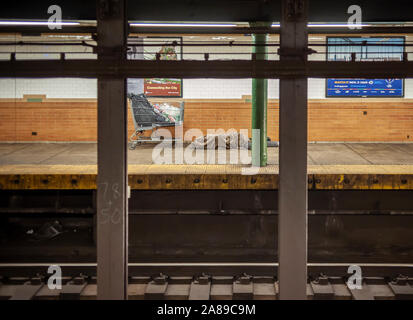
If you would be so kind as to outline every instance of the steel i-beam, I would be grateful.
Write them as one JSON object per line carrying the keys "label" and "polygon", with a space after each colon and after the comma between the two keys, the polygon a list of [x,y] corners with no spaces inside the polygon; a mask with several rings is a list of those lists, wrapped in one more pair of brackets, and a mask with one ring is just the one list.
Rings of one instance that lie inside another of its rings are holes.
{"label": "steel i-beam", "polygon": [[[279,297],[284,300],[299,299],[306,299],[307,273],[307,78],[302,77],[280,80],[280,126],[279,130],[280,140],[279,161],[280,165],[279,172],[279,220],[278,247],[280,268],[278,272],[279,286]],[[308,0],[282,0],[281,38],[280,57],[281,61],[293,61],[302,62],[307,59],[306,52],[308,44],[307,25]]]}
{"label": "steel i-beam", "polygon": [[[127,203],[127,119],[126,96],[126,79],[122,77],[98,77],[98,152],[97,203],[97,279],[98,299],[114,299],[118,300],[127,299],[127,293],[128,275],[127,271],[128,255],[127,241],[128,237],[127,230],[128,226]],[[110,0],[97,1],[98,60],[106,62],[110,65],[125,59],[125,48],[127,36],[125,0],[114,1]]]}

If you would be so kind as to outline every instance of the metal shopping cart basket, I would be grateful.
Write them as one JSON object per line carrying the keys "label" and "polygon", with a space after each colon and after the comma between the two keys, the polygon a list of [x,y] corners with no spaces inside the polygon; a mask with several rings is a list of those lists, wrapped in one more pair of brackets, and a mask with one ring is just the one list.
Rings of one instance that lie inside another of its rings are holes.
{"label": "metal shopping cart basket", "polygon": [[[130,136],[128,145],[130,150],[136,149],[136,146],[144,142],[152,142],[161,141],[161,137],[153,137],[153,132],[162,127],[174,127],[183,124],[184,110],[184,102],[180,102],[179,114],[172,117],[160,112],[149,102],[144,94],[134,95],[136,94],[128,94],[128,97],[131,101],[130,105],[135,132]],[[144,133],[150,131],[150,135],[145,137]],[[174,138],[173,141],[176,141],[180,139]]]}

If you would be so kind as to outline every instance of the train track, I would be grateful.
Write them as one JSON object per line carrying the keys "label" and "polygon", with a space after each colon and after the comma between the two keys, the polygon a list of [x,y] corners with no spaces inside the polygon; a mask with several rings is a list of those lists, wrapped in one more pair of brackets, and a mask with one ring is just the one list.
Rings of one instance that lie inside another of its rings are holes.
{"label": "train track", "polygon": [[[129,280],[128,291],[129,299],[170,300],[273,300],[278,299],[278,283],[275,276],[278,263],[129,263]],[[309,278],[307,286],[307,299],[372,300],[413,300],[413,265],[407,264],[358,264],[363,273],[361,287],[354,287],[355,282],[349,281],[351,274],[346,273],[350,264],[322,264],[308,263]],[[62,263],[58,265],[62,268],[61,288],[54,289],[49,287],[47,268],[50,266],[46,263],[25,264],[1,263],[0,268],[0,274],[7,275],[0,278],[0,299],[29,299],[40,300],[75,299],[96,299],[97,289],[95,272],[96,268],[96,263]],[[241,271],[257,271],[254,274]]]}
{"label": "train track", "polygon": [[[277,277],[277,232],[278,228],[277,195],[275,191],[193,191],[190,197],[187,192],[173,191],[145,192],[133,193],[129,203],[129,299],[276,299],[278,291]],[[413,214],[410,191],[318,191],[310,193],[309,203],[308,254],[308,299],[413,299],[413,236],[411,229]],[[0,299],[96,299],[96,224],[93,192],[75,191],[61,192],[4,192],[0,198]],[[62,272],[62,290],[50,290],[47,285],[49,265],[60,265]],[[357,265],[362,269],[363,289],[350,289],[347,282],[349,265]],[[58,228],[58,232],[53,233],[53,228]]]}

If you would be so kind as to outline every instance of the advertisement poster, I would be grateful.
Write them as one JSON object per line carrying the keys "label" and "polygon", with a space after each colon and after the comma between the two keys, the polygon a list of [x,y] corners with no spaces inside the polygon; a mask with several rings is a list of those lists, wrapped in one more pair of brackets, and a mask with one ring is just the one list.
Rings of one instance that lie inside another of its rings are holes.
{"label": "advertisement poster", "polygon": [[327,79],[327,96],[332,97],[336,96],[337,97],[348,96],[355,97],[364,96],[375,97],[373,96],[382,97],[384,96],[389,97],[403,97],[403,79]]}
{"label": "advertisement poster", "polygon": [[[146,96],[151,97],[182,97],[182,79],[168,78],[146,78],[144,81],[144,92]],[[181,56],[182,53],[180,44],[182,43],[182,38],[151,38],[146,41],[153,43],[159,43],[160,47],[153,46],[149,47],[153,50],[149,54],[144,57],[146,58],[156,59],[156,55],[158,54],[160,60],[178,60]]]}
{"label": "advertisement poster", "polygon": [[146,96],[151,97],[182,97],[182,79],[176,79],[154,78],[150,79],[144,79],[144,92]]}
{"label": "advertisement poster", "polygon": [[[402,61],[403,57],[405,40],[404,37],[351,37],[347,38],[343,37],[327,37],[328,47],[328,61],[350,61],[352,58],[352,54],[355,54],[356,61]],[[404,97],[404,83],[403,79],[327,79],[326,94],[327,97]]]}

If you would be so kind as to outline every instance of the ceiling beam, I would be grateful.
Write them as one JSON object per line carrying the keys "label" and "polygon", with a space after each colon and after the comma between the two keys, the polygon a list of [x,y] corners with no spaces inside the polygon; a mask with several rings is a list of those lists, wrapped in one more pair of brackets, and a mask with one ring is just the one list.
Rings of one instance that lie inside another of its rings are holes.
{"label": "ceiling beam", "polygon": [[187,60],[175,61],[127,60],[108,63],[104,61],[90,60],[18,60],[14,61],[0,61],[0,77],[25,77],[32,78],[67,77],[96,78],[100,76],[113,77],[148,77],[205,78],[288,78],[300,76],[320,78],[413,78],[413,61],[405,62],[353,62],[319,61],[295,62],[235,60],[229,61],[191,61]]}
{"label": "ceiling beam", "polygon": [[[190,27],[192,28],[183,27],[135,26],[129,26],[129,34],[162,34],[185,35],[198,35],[202,34],[209,35],[223,34],[228,35],[234,34],[235,35],[266,34],[280,34],[280,28],[260,28],[238,27]],[[370,26],[359,29],[351,29],[344,27],[309,27],[309,35],[315,35],[342,34],[344,35],[361,34],[413,34],[413,26]],[[79,26],[65,26],[61,29],[50,30],[47,26],[12,26],[0,25],[0,33],[20,33],[28,35],[53,34],[96,34],[96,27],[83,25]]]}

